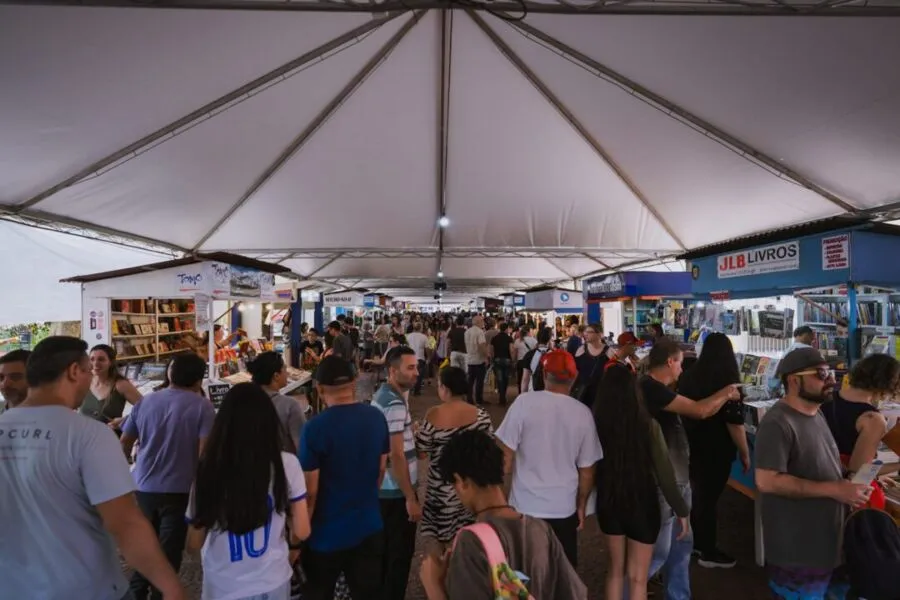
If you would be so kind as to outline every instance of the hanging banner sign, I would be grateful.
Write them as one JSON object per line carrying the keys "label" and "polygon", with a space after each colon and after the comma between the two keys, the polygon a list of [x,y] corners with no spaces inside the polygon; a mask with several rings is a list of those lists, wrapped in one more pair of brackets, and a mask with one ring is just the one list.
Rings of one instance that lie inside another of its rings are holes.
{"label": "hanging banner sign", "polygon": [[325,295],[323,299],[325,307],[364,307],[364,298],[362,294],[357,292],[339,292],[337,293]]}
{"label": "hanging banner sign", "polygon": [[612,274],[600,279],[600,278],[587,281],[587,291],[590,297],[603,298],[615,298],[625,295],[625,283],[624,276],[620,274]]}
{"label": "hanging banner sign", "polygon": [[194,298],[196,321],[196,331],[201,332],[206,331],[210,325],[210,297],[204,294],[196,294]]}
{"label": "hanging banner sign", "polygon": [[275,301],[279,300],[279,296],[276,290],[275,280],[275,276],[274,274],[261,271],[257,271],[259,295],[260,300],[265,301]]}
{"label": "hanging banner sign", "polygon": [[850,267],[850,234],[843,234],[834,236],[822,238],[822,269],[828,271],[828,270],[847,269]]}
{"label": "hanging banner sign", "polygon": [[710,292],[710,296],[711,300],[716,301],[720,301],[729,300],[730,294],[728,290],[724,291],[718,291]]}
{"label": "hanging banner sign", "polygon": [[800,266],[800,246],[797,240],[778,244],[744,250],[738,252],[722,255],[717,258],[717,278],[722,279],[758,275],[784,271],[798,270]]}

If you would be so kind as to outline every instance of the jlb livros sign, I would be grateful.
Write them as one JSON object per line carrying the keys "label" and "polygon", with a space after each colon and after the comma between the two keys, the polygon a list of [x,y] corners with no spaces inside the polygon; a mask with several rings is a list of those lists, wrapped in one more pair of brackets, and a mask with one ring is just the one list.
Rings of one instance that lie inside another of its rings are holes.
{"label": "jlb livros sign", "polygon": [[753,248],[719,256],[717,262],[717,277],[721,279],[764,274],[784,271],[797,270],[800,266],[800,251],[799,242],[795,241],[782,243],[763,247]]}

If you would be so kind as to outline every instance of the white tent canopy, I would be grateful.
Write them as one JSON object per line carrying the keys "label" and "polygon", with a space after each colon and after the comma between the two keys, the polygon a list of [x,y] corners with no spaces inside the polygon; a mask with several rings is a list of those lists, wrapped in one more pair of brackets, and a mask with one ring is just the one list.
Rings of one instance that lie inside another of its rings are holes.
{"label": "white tent canopy", "polygon": [[[489,293],[578,278],[589,273],[639,264],[716,242],[782,226],[888,205],[900,199],[900,68],[900,18],[531,14],[522,21],[508,21],[484,12],[425,10],[394,13],[134,9],[0,5],[0,214],[19,223],[54,223],[173,252],[222,250],[284,263],[302,277],[331,287],[359,287],[425,297],[439,269],[453,291]],[[441,214],[451,221],[443,231],[436,224]]]}

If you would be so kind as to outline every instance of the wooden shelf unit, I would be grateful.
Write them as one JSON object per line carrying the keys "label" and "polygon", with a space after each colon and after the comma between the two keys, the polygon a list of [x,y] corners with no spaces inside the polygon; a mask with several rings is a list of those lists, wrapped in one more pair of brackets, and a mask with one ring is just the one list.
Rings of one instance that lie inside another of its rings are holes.
{"label": "wooden shelf unit", "polygon": [[156,359],[190,349],[189,345],[180,337],[189,334],[196,334],[196,316],[193,310],[193,301],[188,299],[175,299],[148,298],[144,299],[111,299],[111,339],[117,353],[119,362],[139,360]]}

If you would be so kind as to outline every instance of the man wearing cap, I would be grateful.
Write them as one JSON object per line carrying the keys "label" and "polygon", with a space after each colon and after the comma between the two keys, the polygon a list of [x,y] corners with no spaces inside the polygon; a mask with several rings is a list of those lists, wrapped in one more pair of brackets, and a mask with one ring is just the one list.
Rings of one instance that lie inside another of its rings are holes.
{"label": "man wearing cap", "polygon": [[555,532],[573,566],[577,566],[577,532],[583,525],[589,495],[593,487],[595,464],[602,459],[603,453],[590,409],[568,394],[578,375],[574,357],[564,350],[547,351],[540,359],[546,389],[521,394],[511,406],[496,433],[505,453],[507,473],[512,472],[510,505],[523,514],[544,519]]}
{"label": "man wearing cap", "polygon": [[608,367],[613,364],[623,364],[635,372],[637,362],[636,353],[637,347],[641,342],[632,332],[628,331],[619,335],[617,339],[617,348],[613,350],[609,361],[606,366]]}
{"label": "man wearing cap", "polygon": [[303,553],[304,567],[309,580],[303,597],[315,600],[331,599],[340,573],[344,572],[353,597],[363,599],[379,597],[382,582],[383,528],[378,493],[385,472],[390,445],[387,424],[383,415],[377,408],[357,402],[354,370],[350,363],[336,356],[328,356],[321,361],[316,373],[317,392],[328,408],[306,424],[301,433],[298,455],[305,474],[311,520],[314,529],[308,541],[308,550]]}
{"label": "man wearing cap", "polygon": [[776,598],[797,598],[803,600],[821,600],[826,597],[834,568],[841,563],[840,537],[847,508],[865,503],[872,488],[844,480],[838,449],[820,408],[833,391],[835,384],[833,373],[818,351],[810,347],[801,347],[787,353],[777,366],[776,374],[782,381],[785,395],[763,418],[757,431],[755,481],[761,496],[765,551],[770,588]]}

